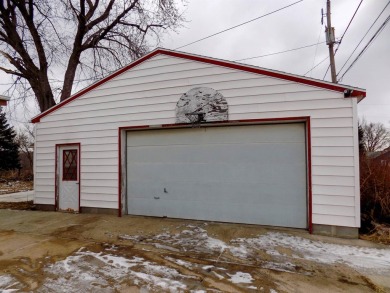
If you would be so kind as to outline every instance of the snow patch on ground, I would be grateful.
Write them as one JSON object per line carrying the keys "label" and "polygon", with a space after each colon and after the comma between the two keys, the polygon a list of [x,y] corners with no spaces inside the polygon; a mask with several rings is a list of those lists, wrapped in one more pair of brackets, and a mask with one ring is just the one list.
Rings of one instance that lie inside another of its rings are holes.
{"label": "snow patch on ground", "polygon": [[[46,278],[39,292],[107,292],[120,291],[123,283],[135,285],[145,292],[153,291],[160,292],[202,292],[202,286],[194,284],[200,280],[189,272],[201,272],[217,281],[229,281],[249,289],[256,289],[253,285],[254,278],[249,273],[223,268],[222,262],[228,263],[231,259],[223,257],[234,255],[236,263],[247,262],[252,262],[260,268],[292,273],[298,272],[293,259],[302,259],[325,264],[343,263],[361,271],[390,272],[390,249],[379,249],[326,243],[278,232],[271,232],[252,238],[237,238],[228,243],[216,238],[211,237],[205,229],[194,225],[182,225],[182,232],[174,233],[164,230],[162,234],[145,236],[137,235],[120,235],[120,239],[127,240],[153,246],[164,252],[159,257],[167,260],[160,264],[149,260],[146,255],[141,254],[144,258],[137,256],[122,256],[120,247],[107,244],[102,252],[93,252],[83,248],[64,259],[48,265],[44,269]],[[20,285],[17,280],[7,275],[1,275],[0,280],[0,292],[13,292]],[[264,253],[273,256],[269,261],[264,261]],[[197,255],[211,262],[197,261]],[[179,273],[178,266],[188,269]],[[185,260],[181,259],[181,255],[186,255]],[[190,291],[191,287],[198,290]],[[260,291],[265,290],[260,286]],[[272,288],[271,292],[276,293]]]}
{"label": "snow patch on ground", "polygon": [[[381,249],[353,246],[326,243],[319,241],[315,241],[300,237],[278,232],[270,232],[255,238],[241,238],[233,240],[232,243],[239,244],[241,248],[245,248],[247,252],[254,249],[261,249],[265,250],[267,254],[274,256],[287,256],[280,253],[276,248],[281,246],[292,250],[303,256],[304,259],[311,260],[317,262],[329,264],[338,263],[344,263],[356,269],[365,270],[375,270],[379,272],[389,272],[390,268],[390,249]],[[301,258],[297,255],[293,254],[291,258]],[[242,253],[237,253],[236,256],[242,256]],[[233,254],[236,252],[231,250]]]}
{"label": "snow patch on ground", "polygon": [[0,284],[1,288],[2,288],[12,283],[13,282],[13,278],[11,276],[5,275],[0,275]]}
{"label": "snow patch on ground", "polygon": [[8,275],[0,275],[0,292],[3,293],[7,293],[19,291],[19,289],[12,288],[19,284],[16,279]]}
{"label": "snow patch on ground", "polygon": [[206,230],[200,227],[192,225],[187,225],[180,233],[171,234],[167,231],[161,234],[144,237],[129,235],[120,235],[119,238],[124,240],[128,240],[136,242],[141,242],[144,244],[148,244],[160,249],[177,252],[181,251],[185,252],[190,251],[206,252],[207,253],[221,252],[230,247],[225,242],[209,236]]}
{"label": "snow patch on ground", "polygon": [[[254,238],[241,238],[235,239],[228,243],[210,236],[206,230],[198,226],[192,225],[184,225],[176,228],[185,228],[180,232],[171,234],[167,231],[157,235],[152,235],[142,239],[142,243],[152,245],[158,248],[164,249],[169,251],[198,252],[214,255],[217,260],[225,252],[229,252],[234,256],[244,261],[257,255],[256,251],[263,250],[269,255],[273,256],[276,262],[265,262],[263,267],[269,269],[287,272],[295,272],[295,265],[285,259],[304,259],[327,264],[342,263],[362,271],[372,270],[379,273],[383,272],[390,271],[390,249],[379,249],[326,243],[278,232],[269,232]],[[291,250],[292,254],[288,255],[280,251],[280,246]],[[136,240],[139,236],[126,236],[121,236],[122,239]]]}
{"label": "snow patch on ground", "polygon": [[132,280],[134,284],[147,290],[166,290],[174,292],[185,290],[188,287],[179,279],[188,279],[189,277],[180,274],[177,270],[148,261],[138,257],[127,258],[101,252],[97,253],[89,251],[78,251],[74,255],[68,256],[65,260],[57,262],[49,266],[45,269],[46,273],[53,277],[46,280],[41,292],[81,292],[85,291],[112,292],[113,288],[118,289],[121,281],[128,280]]}
{"label": "snow patch on ground", "polygon": [[223,251],[227,248],[228,248],[228,244],[227,246],[223,241],[210,237],[208,237],[205,241],[206,247],[212,250],[218,250],[222,252]]}
{"label": "snow patch on ground", "polygon": [[229,281],[236,284],[242,283],[246,283],[250,284],[254,280],[250,274],[249,273],[237,272],[234,274],[227,274],[231,277]]}
{"label": "snow patch on ground", "polygon": [[214,271],[212,273],[220,280],[224,279],[224,277],[223,276],[219,274]]}
{"label": "snow patch on ground", "polygon": [[202,269],[205,270],[209,270],[215,266],[211,265],[205,265],[207,266],[203,266]]}
{"label": "snow patch on ground", "polygon": [[186,268],[191,269],[193,267],[193,263],[170,257],[165,257],[166,260],[173,262],[177,264]]}
{"label": "snow patch on ground", "polygon": [[293,264],[289,262],[275,263],[277,262],[266,262],[261,266],[264,268],[276,271],[285,272],[290,272],[288,273],[296,272],[296,266]]}

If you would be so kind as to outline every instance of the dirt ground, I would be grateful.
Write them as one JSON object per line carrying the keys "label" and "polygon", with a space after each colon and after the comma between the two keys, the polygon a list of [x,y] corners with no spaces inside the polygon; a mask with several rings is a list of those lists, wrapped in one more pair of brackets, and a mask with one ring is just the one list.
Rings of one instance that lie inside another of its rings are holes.
{"label": "dirt ground", "polygon": [[35,209],[32,199],[31,201],[15,202],[0,202],[0,209],[4,209],[21,210],[31,210]]}
{"label": "dirt ground", "polygon": [[0,195],[6,194],[19,192],[32,190],[33,188],[33,181],[26,181],[18,180],[12,181],[4,180],[0,180]]}
{"label": "dirt ground", "polygon": [[118,217],[106,215],[74,214],[32,211],[4,210],[0,211],[0,292],[214,292],[390,292],[390,250],[388,246],[374,244],[368,241],[340,239],[310,235],[304,231],[289,229],[272,229],[258,226],[131,216]]}

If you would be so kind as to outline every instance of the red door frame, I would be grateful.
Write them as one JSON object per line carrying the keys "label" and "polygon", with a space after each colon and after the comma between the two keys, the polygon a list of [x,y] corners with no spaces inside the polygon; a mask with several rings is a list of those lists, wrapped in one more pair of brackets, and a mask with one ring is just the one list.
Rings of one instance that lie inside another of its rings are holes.
{"label": "red door frame", "polygon": [[60,181],[58,170],[58,152],[60,147],[67,146],[77,146],[78,148],[78,175],[77,173],[78,179],[78,210],[79,214],[81,212],[80,207],[80,197],[81,175],[81,147],[81,143],[65,143],[63,144],[55,144],[55,211],[59,211],[59,179]]}
{"label": "red door frame", "polygon": [[[200,127],[216,127],[229,126],[252,125],[257,125],[275,123],[304,122],[306,130],[306,146],[307,168],[307,197],[308,205],[307,209],[308,215],[308,230],[311,235],[312,231],[312,171],[311,140],[311,131],[310,116],[304,116],[300,117],[291,117],[258,119],[234,120],[219,122],[214,122],[203,124]],[[122,178],[121,166],[122,156],[122,135],[123,131],[151,130],[191,128],[192,124],[181,123],[179,124],[147,125],[135,126],[126,126],[118,128],[118,216],[122,217],[122,197],[121,199],[122,192],[121,188]]]}

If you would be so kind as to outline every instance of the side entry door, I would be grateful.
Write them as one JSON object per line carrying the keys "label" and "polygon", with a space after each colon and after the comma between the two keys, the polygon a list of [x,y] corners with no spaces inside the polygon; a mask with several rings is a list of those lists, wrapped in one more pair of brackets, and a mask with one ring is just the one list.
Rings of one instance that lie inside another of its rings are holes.
{"label": "side entry door", "polygon": [[79,195],[80,191],[79,186],[79,162],[80,156],[79,152],[80,150],[79,145],[67,145],[65,146],[57,146],[57,171],[58,193],[58,197],[57,201],[58,205],[58,210],[62,211],[73,212],[79,212]]}

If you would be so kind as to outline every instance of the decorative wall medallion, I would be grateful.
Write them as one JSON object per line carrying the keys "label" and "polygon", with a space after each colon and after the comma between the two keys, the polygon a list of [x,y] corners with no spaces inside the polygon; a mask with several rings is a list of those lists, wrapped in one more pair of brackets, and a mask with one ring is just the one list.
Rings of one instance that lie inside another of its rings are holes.
{"label": "decorative wall medallion", "polygon": [[226,99],[217,91],[211,88],[205,87],[196,87],[183,94],[177,103],[176,108],[176,123],[185,123],[223,121],[228,121],[228,105]]}

